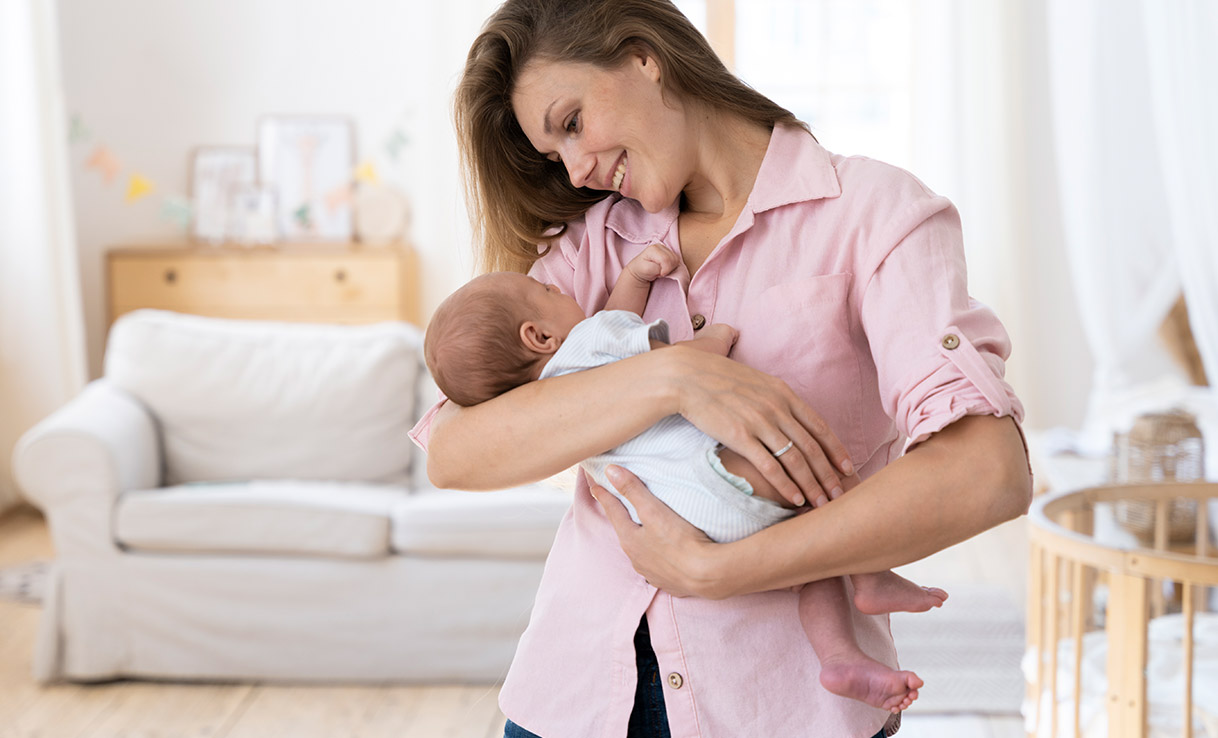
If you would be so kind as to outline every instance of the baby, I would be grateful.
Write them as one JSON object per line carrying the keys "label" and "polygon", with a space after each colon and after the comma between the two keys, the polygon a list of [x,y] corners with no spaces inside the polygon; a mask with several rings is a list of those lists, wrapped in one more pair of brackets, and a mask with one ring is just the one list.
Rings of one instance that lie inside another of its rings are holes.
{"label": "baby", "polygon": [[[554,287],[514,272],[495,272],[474,279],[441,303],[428,327],[424,347],[426,362],[442,392],[459,405],[472,406],[531,381],[587,369],[668,345],[668,327],[662,320],[647,325],[641,318],[653,280],[673,272],[680,258],[665,246],[654,243],[630,261],[620,275],[603,311],[588,318],[575,300]],[[639,520],[633,507],[615,491],[603,472],[612,463],[635,473],[657,498],[717,542],[734,541],[797,513],[748,460],[717,442],[677,415],[667,417],[638,436],[581,464],[586,473],[625,504],[636,524]],[[910,706],[924,682],[911,671],[897,671],[867,656],[857,645],[842,576],[807,584],[799,588],[799,614],[804,630],[821,663],[820,681],[827,691],[896,713]],[[941,589],[922,588],[892,572],[852,575],[855,607],[862,613],[919,612],[940,606],[947,596]],[[682,345],[727,356],[739,334],[729,326],[717,323],[701,330],[698,337]]]}

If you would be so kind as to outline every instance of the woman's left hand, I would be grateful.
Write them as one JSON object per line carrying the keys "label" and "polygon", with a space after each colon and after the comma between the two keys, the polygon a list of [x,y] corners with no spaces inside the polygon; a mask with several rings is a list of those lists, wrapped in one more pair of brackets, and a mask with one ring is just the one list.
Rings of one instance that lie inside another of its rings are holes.
{"label": "woman's left hand", "polygon": [[635,475],[620,467],[610,465],[605,472],[619,493],[628,500],[637,512],[642,525],[635,524],[623,504],[609,491],[589,480],[591,492],[601,505],[616,531],[621,545],[634,567],[650,584],[675,596],[723,597],[726,593],[720,593],[715,553],[724,545],[716,543],[657,499]]}

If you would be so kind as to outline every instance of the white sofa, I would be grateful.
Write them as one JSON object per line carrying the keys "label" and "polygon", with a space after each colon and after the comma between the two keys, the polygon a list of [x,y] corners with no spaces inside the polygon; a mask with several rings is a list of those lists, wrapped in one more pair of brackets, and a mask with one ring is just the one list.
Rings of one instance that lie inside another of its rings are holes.
{"label": "white sofa", "polygon": [[41,681],[128,678],[281,681],[494,681],[502,677],[527,620],[546,555],[571,496],[555,486],[537,485],[486,494],[438,490],[426,483],[425,460],[406,433],[435,396],[422,361],[420,333],[410,325],[328,326],[225,320],[141,310],[117,321],[108,340],[104,377],[21,438],[14,455],[14,472],[24,492],[47,516],[56,554],[36,646],[34,674]]}

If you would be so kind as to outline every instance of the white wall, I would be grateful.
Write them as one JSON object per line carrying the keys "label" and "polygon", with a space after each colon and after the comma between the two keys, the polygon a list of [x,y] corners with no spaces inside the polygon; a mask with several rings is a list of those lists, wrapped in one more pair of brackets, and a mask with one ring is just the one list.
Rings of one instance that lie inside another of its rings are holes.
{"label": "white wall", "polygon": [[[450,111],[451,93],[470,43],[494,1],[433,2],[429,0],[209,0],[202,2],[151,0],[59,0],[61,40],[68,115],[79,115],[90,138],[72,147],[72,173],[91,374],[100,375],[104,336],[104,251],[112,245],[160,239],[182,240],[181,230],[161,214],[163,194],[187,195],[191,149],[201,145],[254,145],[258,116],[270,113],[338,113],[350,116],[357,127],[357,158],[373,160],[382,178],[398,183],[409,197],[415,214],[411,238],[421,254],[424,279],[422,301],[426,313],[473,272],[458,174]],[[109,185],[84,163],[98,142],[107,145],[124,165],[118,181]],[[127,177],[134,170],[151,178],[159,189],[154,195],[131,204],[124,203]],[[384,142],[399,125],[411,139],[398,164],[385,152]]]}
{"label": "white wall", "polygon": [[[150,0],[59,0],[67,111],[82,118],[91,138],[72,147],[72,174],[91,373],[100,374],[104,335],[103,253],[109,246],[138,240],[183,238],[175,225],[160,215],[162,194],[187,194],[190,151],[201,144],[253,145],[258,116],[268,113],[318,112],[347,114],[357,123],[358,157],[374,160],[381,174],[406,190],[415,212],[412,239],[422,256],[424,314],[472,274],[473,265],[458,174],[450,111],[451,94],[470,41],[498,0],[214,0],[203,2]],[[1028,49],[1011,42],[1002,74],[1027,77],[1013,80],[1000,106],[1024,136],[1005,157],[1020,170],[990,175],[1008,189],[1016,221],[998,224],[963,201],[971,261],[979,266],[988,252],[1003,248],[1002,268],[974,281],[974,293],[999,308],[1016,344],[1009,375],[1024,400],[1032,427],[1080,422],[1092,366],[1078,322],[1062,245],[1046,95],[1034,93],[1046,84],[1040,1],[1024,6],[1017,21],[1029,25]],[[107,144],[125,165],[121,181],[109,186],[83,163],[98,142]],[[125,176],[134,170],[151,177],[159,193],[133,204],[124,204]],[[400,125],[412,141],[398,166],[384,152],[383,141]],[[934,184],[934,166],[915,169]]]}

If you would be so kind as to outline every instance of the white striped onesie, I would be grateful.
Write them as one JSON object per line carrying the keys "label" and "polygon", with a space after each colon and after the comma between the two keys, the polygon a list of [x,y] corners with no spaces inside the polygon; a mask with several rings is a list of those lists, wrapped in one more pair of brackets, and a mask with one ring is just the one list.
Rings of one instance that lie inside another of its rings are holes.
{"label": "white striped onesie", "polygon": [[[608,465],[616,464],[634,473],[656,497],[715,541],[726,542],[742,538],[791,516],[795,513],[768,499],[754,496],[748,482],[726,471],[718,459],[719,443],[678,415],[666,417],[636,437],[607,452],[585,460],[581,465],[588,475],[624,503],[635,523],[640,522],[634,508],[614,490],[603,472]],[[650,338],[668,343],[668,326],[662,319],[648,325],[636,314],[626,311],[602,311],[578,324],[543,369],[540,378],[559,376],[596,367],[651,350]]]}

